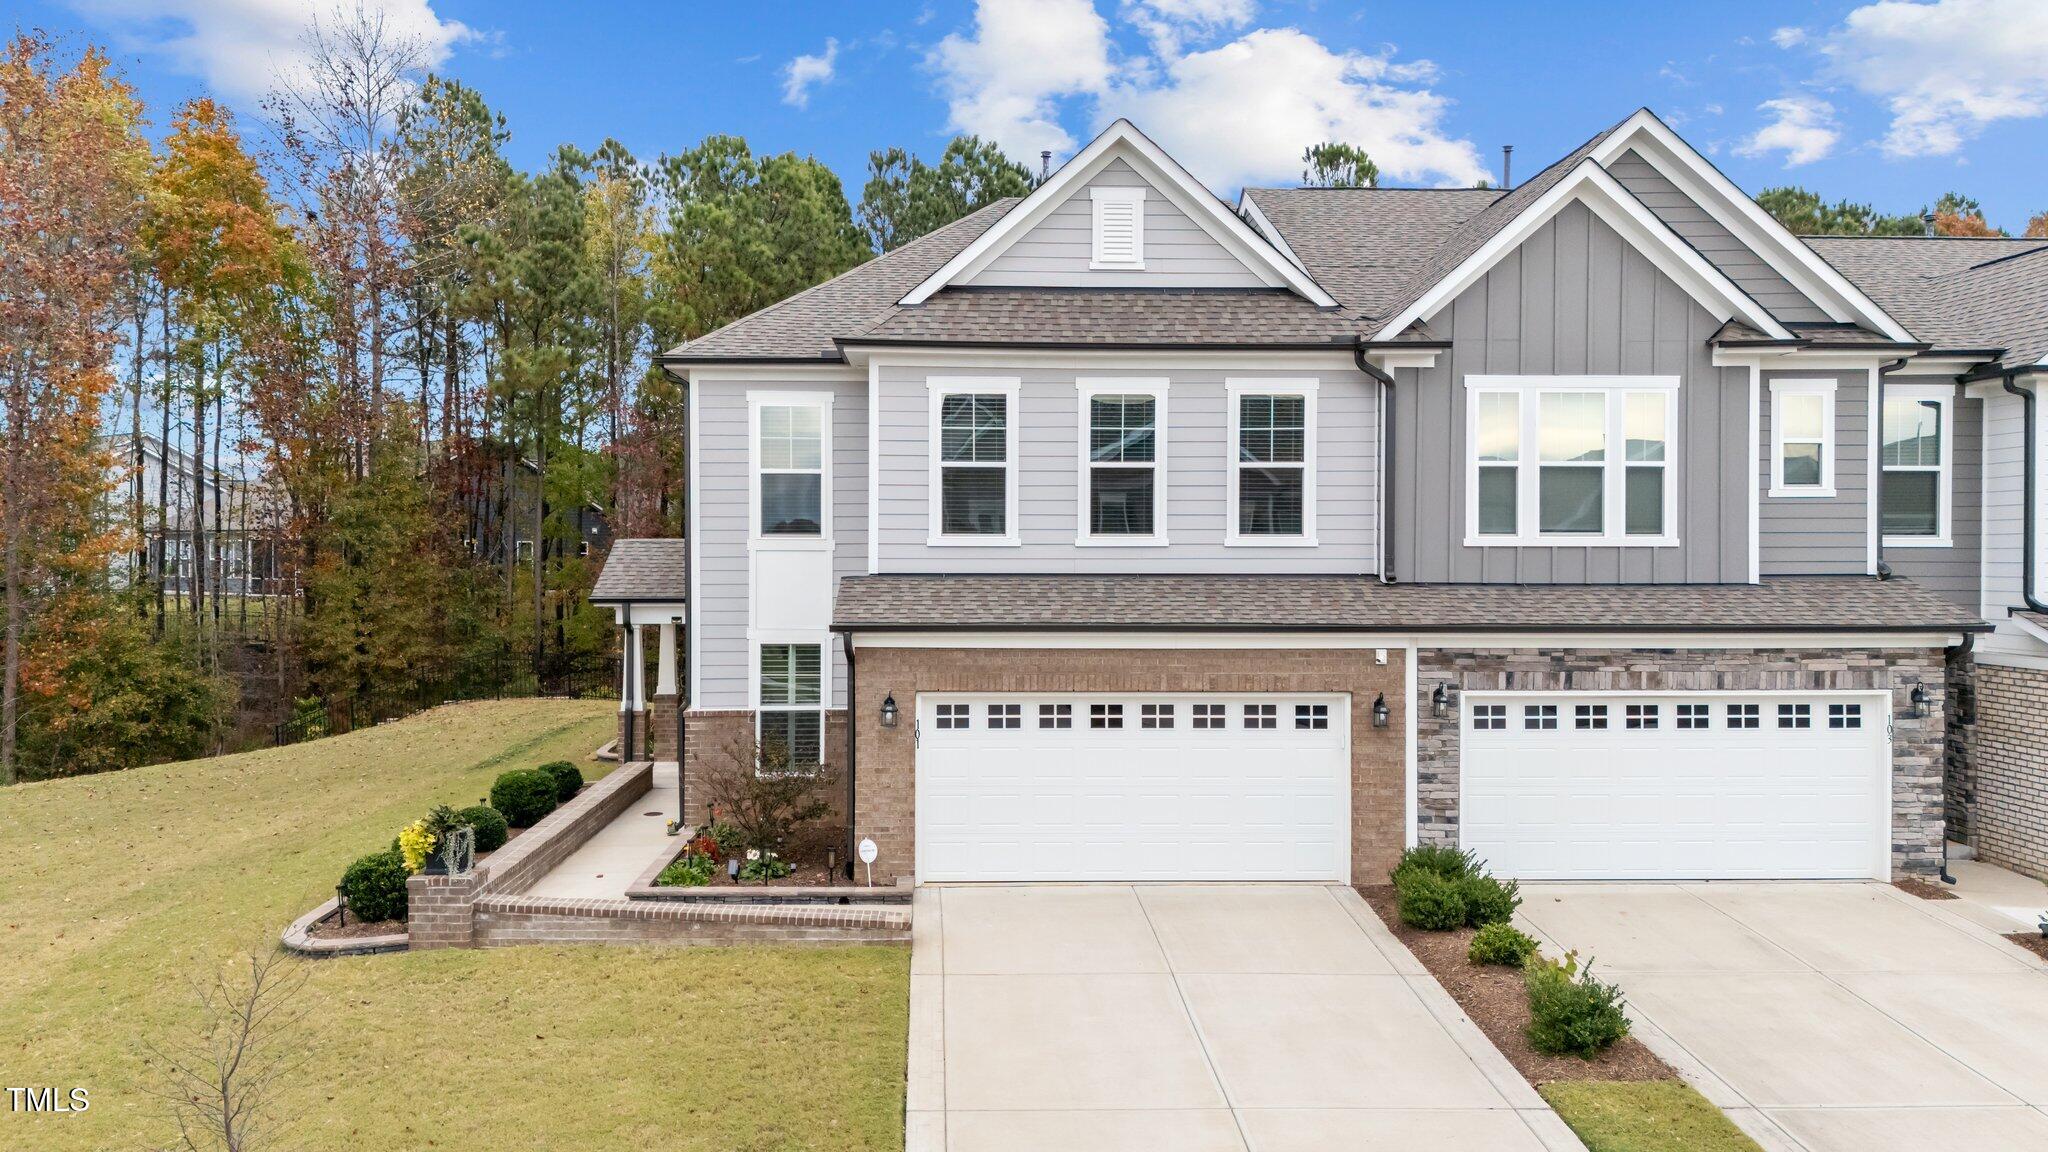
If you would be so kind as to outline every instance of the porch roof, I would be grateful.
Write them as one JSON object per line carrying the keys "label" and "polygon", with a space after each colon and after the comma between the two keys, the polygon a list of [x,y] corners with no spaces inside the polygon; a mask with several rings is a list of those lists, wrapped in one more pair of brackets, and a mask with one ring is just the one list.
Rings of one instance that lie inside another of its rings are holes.
{"label": "porch roof", "polygon": [[683,604],[687,594],[684,540],[669,538],[631,538],[614,541],[589,598],[591,602],[600,604],[641,603]]}

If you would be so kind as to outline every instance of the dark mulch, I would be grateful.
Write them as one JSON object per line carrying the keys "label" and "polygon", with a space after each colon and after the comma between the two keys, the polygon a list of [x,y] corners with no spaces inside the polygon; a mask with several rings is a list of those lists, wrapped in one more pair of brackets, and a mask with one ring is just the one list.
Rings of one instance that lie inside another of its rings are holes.
{"label": "dark mulch", "polygon": [[1914,877],[1907,877],[1893,881],[1894,887],[1911,895],[1928,900],[1952,900],[1960,898],[1945,885],[1936,882]]}
{"label": "dark mulch", "polygon": [[363,923],[351,917],[345,926],[337,926],[333,920],[322,921],[311,926],[308,930],[308,936],[315,939],[347,939],[391,935],[404,935],[407,931],[407,923],[402,920],[388,920]]}
{"label": "dark mulch", "polygon": [[1530,1046],[1524,1033],[1531,1017],[1519,969],[1472,964],[1466,957],[1474,929],[1433,932],[1411,928],[1399,922],[1392,885],[1360,886],[1358,890],[1393,933],[1411,951],[1527,1080],[1536,1085],[1557,1081],[1644,1081],[1676,1078],[1676,1072],[1633,1037],[1626,1037],[1594,1059],[1544,1055]]}
{"label": "dark mulch", "polygon": [[2048,939],[2037,933],[2018,933],[2008,934],[2005,938],[2048,961]]}

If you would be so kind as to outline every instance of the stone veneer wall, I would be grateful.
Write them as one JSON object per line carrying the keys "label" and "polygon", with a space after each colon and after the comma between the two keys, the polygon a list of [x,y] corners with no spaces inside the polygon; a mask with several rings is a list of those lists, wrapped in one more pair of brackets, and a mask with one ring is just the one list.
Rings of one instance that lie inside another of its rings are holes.
{"label": "stone veneer wall", "polygon": [[[1088,692],[1349,693],[1352,742],[1352,882],[1380,883],[1397,860],[1405,839],[1403,662],[1396,656],[1380,666],[1370,650],[1030,649],[923,649],[861,648],[856,659],[859,751],[856,786],[856,832],[877,842],[876,883],[892,883],[914,872],[914,704],[920,692]],[[892,693],[907,717],[893,729],[882,728],[877,703]],[[1383,693],[1392,714],[1387,729],[1372,728],[1371,703]]]}
{"label": "stone veneer wall", "polygon": [[1965,657],[1948,661],[1946,676],[1947,701],[1944,750],[1944,809],[1947,840],[1966,844],[1971,838],[1971,810],[1976,802],[1973,764],[1976,723],[1974,715],[1977,673],[1972,657]]}
{"label": "stone veneer wall", "polygon": [[[1946,677],[1941,649],[1837,650],[1468,650],[1424,649],[1418,653],[1417,699],[1427,701],[1438,683],[1451,688],[1453,705],[1440,720],[1426,707],[1418,711],[1417,796],[1419,838],[1425,843],[1458,844],[1459,754],[1463,692],[1468,690],[1571,691],[1735,691],[1886,690],[1892,693],[1893,755],[1893,869],[1899,874],[1930,875],[1939,870],[1943,840]],[[1909,696],[1915,684],[1926,688],[1930,714],[1922,720],[1910,716]]]}
{"label": "stone veneer wall", "polygon": [[1968,742],[1968,779],[1973,792],[1967,841],[1982,859],[2048,881],[2048,671],[1978,663],[1975,668],[1976,724]]}

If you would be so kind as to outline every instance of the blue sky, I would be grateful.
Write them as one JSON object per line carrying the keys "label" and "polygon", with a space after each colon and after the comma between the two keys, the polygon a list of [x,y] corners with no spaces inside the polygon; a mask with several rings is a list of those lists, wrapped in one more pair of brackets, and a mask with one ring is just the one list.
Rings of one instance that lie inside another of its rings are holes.
{"label": "blue sky", "polygon": [[[1034,165],[1040,147],[1065,154],[1115,115],[1128,115],[1219,191],[1294,179],[1300,147],[1325,137],[1363,142],[1395,184],[1465,183],[1498,173],[1500,144],[1514,143],[1517,176],[1526,176],[1642,104],[1655,108],[1747,190],[1790,181],[1893,211],[1916,210],[1953,187],[1981,198],[1993,223],[2015,231],[2048,206],[2048,4],[2040,0],[1923,0],[1658,3],[1340,3],[1333,0],[916,0],[906,3],[544,3],[515,0],[364,0],[432,45],[442,70],[480,89],[510,120],[514,161],[535,166],[561,141],[590,146],[611,135],[645,158],[684,148],[711,132],[740,133],[758,149],[810,152],[834,166],[857,199],[868,150],[897,143],[932,155],[955,131],[978,131]],[[250,114],[279,69],[289,69],[302,23],[333,0],[13,0],[15,21],[110,46],[162,123],[177,100],[211,91]]]}

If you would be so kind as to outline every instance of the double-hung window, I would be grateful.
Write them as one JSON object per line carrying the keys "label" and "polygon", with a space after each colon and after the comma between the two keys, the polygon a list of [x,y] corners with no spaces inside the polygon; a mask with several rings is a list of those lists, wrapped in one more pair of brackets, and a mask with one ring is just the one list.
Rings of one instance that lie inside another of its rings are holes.
{"label": "double-hung window", "polygon": [[1835,382],[1829,379],[1782,379],[1771,382],[1771,419],[1772,463],[1770,495],[1775,498],[1834,496],[1835,442]]}
{"label": "double-hung window", "polygon": [[830,397],[756,393],[750,397],[754,438],[756,536],[762,540],[821,539],[828,535],[829,487],[826,441],[830,420]]}
{"label": "double-hung window", "polygon": [[[786,752],[789,766],[802,769],[820,763],[823,752],[822,740],[824,712],[822,646],[817,644],[793,644],[771,643],[759,646],[758,719],[760,744],[765,754],[772,747]],[[764,754],[764,763],[772,757]]]}
{"label": "double-hung window", "polygon": [[1676,544],[1676,416],[1679,380],[1675,377],[1534,377],[1474,376],[1467,378],[1467,546],[1578,544],[1661,546]]}
{"label": "double-hung window", "polygon": [[1083,380],[1079,381],[1082,452],[1078,544],[1165,544],[1166,380]]}
{"label": "double-hung window", "polygon": [[1226,544],[1247,546],[1312,545],[1316,543],[1316,384],[1308,380],[1226,381],[1229,426],[1228,525]]}
{"label": "double-hung window", "polygon": [[957,379],[931,380],[931,492],[930,544],[1018,544],[1016,521],[1016,434],[1018,382],[1015,378]]}
{"label": "double-hung window", "polygon": [[1879,519],[1886,547],[1944,547],[1950,543],[1953,492],[1952,453],[1952,407],[1955,393],[1952,386],[1888,384],[1883,408]]}

